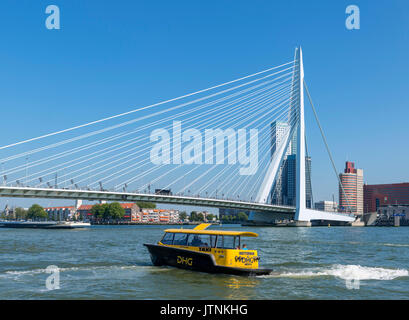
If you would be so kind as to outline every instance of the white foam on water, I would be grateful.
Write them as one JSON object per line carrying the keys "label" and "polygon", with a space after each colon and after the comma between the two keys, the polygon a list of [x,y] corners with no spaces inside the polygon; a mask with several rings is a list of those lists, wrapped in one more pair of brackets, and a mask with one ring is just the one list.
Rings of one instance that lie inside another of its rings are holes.
{"label": "white foam on water", "polygon": [[[153,269],[153,266],[145,266],[131,265],[121,266],[117,265],[115,266],[93,266],[75,267],[59,268],[59,272],[82,271],[88,271],[107,270],[111,271],[120,270],[125,270],[148,269]],[[9,271],[4,272],[3,277],[9,275],[19,276],[24,275],[33,275],[37,274],[46,273],[46,269],[34,269],[30,270],[23,270],[19,271],[15,270]]]}
{"label": "white foam on water", "polygon": [[386,246],[399,247],[409,247],[409,244],[396,244],[390,243],[386,243],[382,245]]}
{"label": "white foam on water", "polygon": [[267,276],[260,276],[263,277],[280,277],[303,278],[331,276],[347,280],[392,280],[401,277],[409,276],[409,271],[405,269],[395,269],[376,267],[368,267],[357,265],[342,265],[338,264],[328,268],[305,269],[300,271],[294,272],[275,273]]}

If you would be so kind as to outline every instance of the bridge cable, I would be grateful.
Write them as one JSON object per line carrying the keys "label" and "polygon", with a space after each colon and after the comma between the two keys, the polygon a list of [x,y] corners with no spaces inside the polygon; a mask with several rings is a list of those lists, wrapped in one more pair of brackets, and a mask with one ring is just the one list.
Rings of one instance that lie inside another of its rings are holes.
{"label": "bridge cable", "polygon": [[77,126],[44,135],[22,141],[4,146],[0,147],[0,150],[12,147],[18,145],[37,140],[56,135],[62,133],[72,131],[84,127],[116,118],[147,109],[160,105],[167,103],[185,98],[190,96],[209,91],[214,89],[220,87],[240,81],[263,73],[276,69],[294,62],[293,61],[285,63],[279,66],[274,67],[243,77],[211,87],[171,99],[133,110],[123,113],[105,118]]}
{"label": "bridge cable", "polygon": [[[106,181],[104,182],[107,183],[113,180],[113,178],[107,181],[105,180],[111,176],[117,175],[120,172],[129,169],[129,167],[118,171],[103,178],[102,181]],[[137,163],[138,167],[132,170],[134,170],[139,169],[143,163],[150,164],[148,159],[145,161],[141,163]],[[208,118],[204,120],[206,121],[201,121],[204,123],[213,121],[214,118]],[[170,142],[165,144],[163,145],[165,146],[169,146],[170,148]],[[143,150],[149,149],[149,143],[147,143],[148,147],[141,150]],[[219,114],[217,118],[219,118],[223,116],[223,114]],[[103,171],[98,173],[97,175],[107,171],[107,169]],[[229,123],[230,119],[227,121],[223,121],[226,123]],[[116,176],[114,179],[118,179],[118,176]],[[84,180],[80,180],[78,183],[82,182]],[[119,160],[115,160],[114,162],[121,160],[120,158]],[[92,170],[93,171],[97,170],[99,168]],[[125,173],[126,174],[130,173],[129,172],[129,171]],[[95,185],[96,182],[91,183]],[[108,164],[101,166],[103,167],[107,165]],[[112,167],[108,169],[108,170],[113,168],[114,167]],[[127,182],[127,184],[131,183],[132,182]],[[144,156],[142,155],[137,158]],[[196,122],[197,126],[198,122]],[[134,160],[136,159],[132,159],[130,160]],[[154,168],[150,169],[153,170]],[[198,128],[198,126],[195,127]],[[180,145],[180,143],[177,144]],[[124,163],[120,164],[121,165]],[[145,174],[147,173],[146,171]]]}
{"label": "bridge cable", "polygon": [[[199,98],[195,100],[184,103],[144,116],[115,125],[102,129],[91,132],[74,138],[68,139],[58,143],[50,144],[50,145],[33,150],[10,157],[4,159],[0,159],[0,161],[7,161],[22,157],[31,154],[52,148],[75,141],[88,137],[92,136],[114,129],[121,127],[143,120],[145,120],[154,116],[175,110],[194,103],[205,100],[230,91],[237,89],[250,84],[273,76],[293,68],[291,67],[288,68],[284,69],[268,75],[236,86],[204,97]],[[291,72],[287,73],[290,74]]]}
{"label": "bridge cable", "polygon": [[[68,151],[66,151],[61,155],[57,156],[53,155],[39,160],[34,161],[29,167],[30,168],[38,164],[43,164],[45,161],[57,159],[69,154],[75,153],[75,151],[81,151],[90,147],[101,144],[101,141],[108,139],[110,141],[139,131],[150,127],[157,124],[169,120],[167,119],[162,119],[149,124],[127,133],[123,134],[117,134],[99,141],[88,144],[84,146],[78,147]],[[243,90],[236,93],[220,99],[196,107],[172,117],[176,118],[186,113],[190,113],[199,109],[213,105],[217,102],[226,100],[227,99],[269,83],[281,78],[283,76],[280,76],[272,80],[266,81],[260,84]],[[14,156],[7,158],[1,159],[0,161],[6,161],[15,159],[36,152],[43,151],[43,148],[39,148],[42,150],[37,149],[33,151],[27,152]],[[23,170],[28,167],[25,165],[21,165],[9,170],[5,173],[7,174],[14,173],[17,168]],[[257,93],[268,89],[270,87],[266,87],[253,93],[236,100],[234,101],[239,101],[244,99]],[[280,83],[282,83],[288,80],[287,79]],[[230,105],[233,102],[229,102]],[[62,143],[58,143],[59,146]]]}
{"label": "bridge cable", "polygon": [[[135,180],[135,178],[140,178],[139,177],[139,176],[132,179],[127,181],[126,183],[133,183],[131,182]],[[169,171],[173,171],[177,169],[182,166],[182,164],[177,167]],[[156,181],[165,176],[164,175],[160,176],[161,177],[155,179]],[[246,116],[246,114],[242,114],[241,117],[242,118]],[[185,176],[192,171],[192,170],[190,171],[183,176]],[[251,117],[253,117],[258,114],[256,113],[257,114],[253,114],[253,116]],[[244,121],[246,121],[249,119],[247,118],[245,119],[244,120]],[[243,120],[241,121],[239,122],[242,123],[243,123]],[[165,175],[169,173],[171,172],[167,172]],[[173,181],[172,184],[176,182],[174,181]],[[267,105],[266,109],[268,107]],[[181,179],[176,179],[179,180]],[[254,105],[253,107],[255,107]]]}
{"label": "bridge cable", "polygon": [[343,193],[347,202],[348,208],[349,209],[351,213],[352,212],[350,204],[348,200],[348,198],[345,191],[340,179],[331,153],[324,133],[317,114],[313,103],[306,83],[304,79],[303,84],[304,82],[304,87],[306,90],[309,101],[311,106],[314,113],[315,118],[319,127],[324,143],[330,159],[334,172],[341,187]]}
{"label": "bridge cable", "polygon": [[[116,146],[110,146],[99,151],[91,153],[91,154],[83,156],[74,160],[72,160],[65,162],[66,165],[67,164],[83,158],[86,157],[89,159],[75,163],[74,164],[63,168],[65,169],[69,167],[75,166],[83,162],[85,162],[94,158],[99,157],[99,155],[93,157],[89,157],[90,156],[94,154],[97,154],[108,149],[115,147]],[[256,91],[252,93],[240,98],[224,104],[226,106],[234,104],[234,102],[240,101],[244,99],[247,99],[252,96],[258,93],[269,89],[281,83],[277,83]],[[37,161],[33,164],[29,166],[29,168],[42,164],[49,161],[55,160],[57,158],[61,158],[58,156],[52,156],[46,158],[42,160],[37,160],[41,162],[39,164]],[[138,137],[138,138],[131,139],[136,141],[127,144],[121,147],[118,147],[108,152],[112,152],[114,151],[125,147],[135,143],[143,139]],[[60,167],[64,165],[64,163],[63,163],[53,167],[36,173],[37,174],[31,174],[29,177],[42,173],[45,171],[49,171],[55,169],[56,167]],[[28,167],[25,166],[23,165],[21,166],[16,168],[7,172],[7,174],[13,173],[14,172],[21,171]],[[196,120],[201,117],[205,116],[207,114],[201,114],[200,116],[196,116],[196,118],[191,118],[191,120],[186,120],[184,123]],[[169,119],[165,119],[160,121],[155,121],[157,122],[170,121],[173,117],[174,119],[180,116],[182,114],[177,114],[179,115],[174,116]],[[248,101],[247,103],[255,100],[267,94],[263,94],[258,97],[254,99],[254,98]],[[142,128],[138,128],[137,130],[133,130],[131,133],[138,131]],[[276,89],[277,91],[282,88],[284,87],[282,86],[281,86]],[[144,145],[149,145],[149,143],[145,143],[145,144],[138,146],[140,147]],[[117,145],[119,145],[130,141],[128,140]],[[241,105],[247,102],[243,102],[238,105],[237,106]],[[215,110],[214,108],[213,112],[217,112],[216,108]],[[49,175],[55,172],[51,172],[47,174]],[[264,82],[268,84],[271,80],[269,81]],[[35,178],[28,180],[31,181],[35,179]],[[256,85],[252,88],[257,87]],[[236,109],[238,108],[234,108],[232,109]],[[220,113],[218,114],[222,114],[224,113]],[[282,83],[286,81],[281,82]],[[172,125],[169,126],[172,127]],[[189,109],[192,110],[194,109]],[[143,126],[146,127],[148,126]],[[129,134],[124,134],[127,135]],[[68,152],[71,153],[73,152]]]}

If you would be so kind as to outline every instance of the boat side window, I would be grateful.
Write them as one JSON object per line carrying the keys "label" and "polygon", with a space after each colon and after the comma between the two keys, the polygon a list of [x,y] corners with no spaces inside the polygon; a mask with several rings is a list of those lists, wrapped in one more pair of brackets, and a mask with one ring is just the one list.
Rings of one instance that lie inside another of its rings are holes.
{"label": "boat side window", "polygon": [[[224,247],[226,249],[235,249],[236,247],[235,245],[236,241],[236,237],[234,236],[224,236],[223,248]],[[238,245],[238,242],[237,243]]]}
{"label": "boat side window", "polygon": [[224,236],[222,235],[218,235],[217,238],[217,242],[216,247],[219,248],[224,248],[223,242],[224,238],[223,240]]}
{"label": "boat side window", "polygon": [[161,242],[161,243],[166,244],[172,245],[173,241],[174,233],[165,233],[165,234],[162,239]]}
{"label": "boat side window", "polygon": [[217,236],[215,235],[210,235],[210,245],[212,248],[216,247],[216,242]]}
{"label": "boat side window", "polygon": [[173,245],[186,245],[187,243],[187,239],[189,235],[188,234],[180,233],[175,233],[173,243]]}
{"label": "boat side window", "polygon": [[191,234],[188,241],[188,246],[201,247],[214,247],[215,241],[215,236],[211,235],[197,234]]}

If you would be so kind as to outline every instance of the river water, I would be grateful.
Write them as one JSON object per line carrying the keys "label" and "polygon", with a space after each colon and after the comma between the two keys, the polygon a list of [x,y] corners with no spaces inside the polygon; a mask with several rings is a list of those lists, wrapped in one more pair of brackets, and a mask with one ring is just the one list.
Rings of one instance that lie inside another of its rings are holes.
{"label": "river water", "polygon": [[[258,249],[261,260],[260,266],[275,269],[272,275],[257,277],[245,277],[199,273],[167,267],[155,267],[151,265],[150,257],[143,243],[156,243],[161,237],[166,226],[94,226],[88,229],[66,230],[0,229],[0,299],[409,299],[409,228],[379,227],[354,228],[350,227],[274,228],[255,228],[230,225],[211,229],[247,230],[259,233],[259,238],[249,238],[244,241],[250,249]],[[52,264],[59,268],[59,289],[48,290],[45,282],[52,274],[46,272],[46,268]]]}

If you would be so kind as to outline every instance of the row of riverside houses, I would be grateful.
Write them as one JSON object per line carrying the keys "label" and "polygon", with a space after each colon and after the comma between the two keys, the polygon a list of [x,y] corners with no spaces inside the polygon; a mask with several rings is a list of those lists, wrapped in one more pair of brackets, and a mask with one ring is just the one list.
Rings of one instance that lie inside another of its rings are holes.
{"label": "row of riverside houses", "polygon": [[[135,223],[178,223],[180,222],[178,210],[157,209],[148,209],[140,208],[136,203],[120,203],[121,206],[125,211],[124,217],[120,221]],[[55,207],[48,207],[43,209],[48,213],[49,219],[56,220],[70,220],[74,219],[86,221],[94,221],[95,219],[92,214],[91,211],[93,205],[81,205],[76,208],[75,206]]]}

